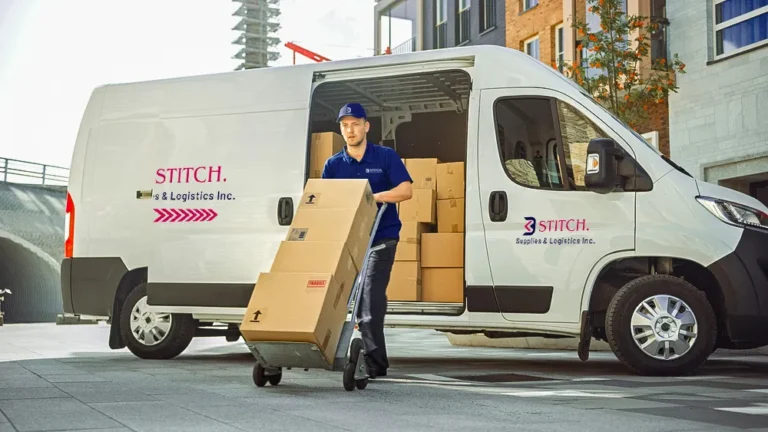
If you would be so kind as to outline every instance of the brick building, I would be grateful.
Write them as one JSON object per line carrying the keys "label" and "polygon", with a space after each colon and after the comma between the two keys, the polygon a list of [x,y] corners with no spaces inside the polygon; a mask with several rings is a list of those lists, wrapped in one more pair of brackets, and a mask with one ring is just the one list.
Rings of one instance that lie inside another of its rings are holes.
{"label": "brick building", "polygon": [[768,110],[768,3],[749,0],[677,0],[668,2],[668,15],[673,25],[669,26],[670,51],[679,53],[686,63],[686,74],[678,76],[679,93],[670,96],[670,133],[673,143],[672,158],[696,178],[735,189],[753,196],[768,205],[768,125],[765,115]]}
{"label": "brick building", "polygon": [[[576,52],[576,31],[571,27],[574,19],[587,22],[591,28],[598,28],[600,18],[589,12],[589,3],[585,0],[506,0],[506,46],[523,51],[549,65],[582,60],[584,52]],[[650,120],[637,130],[663,152],[669,156],[668,108],[666,103],[652,107]],[[666,0],[623,0],[624,12],[631,15],[640,15],[650,17],[663,25],[666,21],[664,14]],[[665,31],[666,25],[654,36],[651,45],[651,52],[648,60],[667,56]],[[600,73],[600,70],[590,70],[590,73]],[[647,70],[641,69],[641,74]],[[644,64],[649,65],[650,61]]]}

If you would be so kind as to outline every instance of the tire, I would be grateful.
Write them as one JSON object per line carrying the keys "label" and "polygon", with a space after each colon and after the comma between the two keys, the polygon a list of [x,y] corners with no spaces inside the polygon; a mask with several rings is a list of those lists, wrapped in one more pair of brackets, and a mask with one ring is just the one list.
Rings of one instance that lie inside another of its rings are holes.
{"label": "tire", "polygon": [[[677,277],[655,274],[636,279],[623,286],[610,302],[606,315],[606,333],[609,345],[618,359],[634,373],[642,375],[670,376],[691,374],[705,362],[714,349],[717,336],[717,323],[715,314],[704,293],[689,283]],[[648,320],[636,313],[640,311],[651,316],[644,305],[659,307],[655,299],[667,299],[667,313]],[[647,344],[645,349],[641,348],[641,344]]]}
{"label": "tire", "polygon": [[[142,282],[134,288],[127,297],[120,312],[120,333],[128,349],[136,356],[143,359],[171,359],[182,353],[189,345],[194,337],[195,327],[194,321],[190,315],[180,314],[169,314],[159,315],[152,313],[147,313],[141,311],[146,305],[146,282]],[[135,334],[132,326],[143,325],[132,320],[135,311],[135,318],[142,316],[150,320],[143,328],[138,328]],[[141,339],[154,342],[149,344],[140,340]]]}
{"label": "tire", "polygon": [[282,371],[279,372],[279,373],[275,375],[271,375],[267,377],[269,383],[273,386],[277,386],[281,381],[282,375]]}
{"label": "tire", "polygon": [[343,373],[343,386],[346,391],[353,391],[356,387],[355,373],[356,367],[355,363],[346,363]]}
{"label": "tire", "polygon": [[261,364],[257,363],[253,368],[252,376],[254,384],[258,387],[264,387],[268,380],[265,375],[265,371]]}

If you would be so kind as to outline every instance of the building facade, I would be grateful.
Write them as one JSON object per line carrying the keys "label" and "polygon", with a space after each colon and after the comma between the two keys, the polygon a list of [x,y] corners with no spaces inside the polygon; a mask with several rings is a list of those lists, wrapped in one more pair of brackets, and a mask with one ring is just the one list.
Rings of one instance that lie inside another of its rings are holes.
{"label": "building facade", "polygon": [[[599,29],[599,17],[589,11],[591,4],[588,0],[506,0],[506,32],[505,45],[522,51],[553,67],[562,63],[583,62],[586,55],[586,43],[580,51],[575,48],[579,42],[573,23],[579,21],[588,23],[591,31]],[[647,59],[643,59],[639,72],[642,76],[648,73],[648,66],[657,58],[667,58],[665,0],[623,0],[623,13],[631,15],[638,15],[648,17],[661,25],[661,30],[652,36],[650,52]],[[649,120],[638,128],[638,132],[663,153],[670,155],[670,145],[668,121],[668,104],[664,103],[651,107]],[[591,69],[587,73],[600,74],[601,70]]]}
{"label": "building facade", "polygon": [[375,6],[375,54],[400,53],[478,44],[505,46],[505,0],[378,0]]}
{"label": "building facade", "polygon": [[670,132],[672,143],[672,158],[698,179],[732,188],[751,195],[768,205],[768,122],[765,114],[768,110],[768,2],[749,0],[678,0],[668,2],[667,13],[673,25],[669,27],[670,50],[685,59],[687,73],[678,77],[679,93],[670,96]]}

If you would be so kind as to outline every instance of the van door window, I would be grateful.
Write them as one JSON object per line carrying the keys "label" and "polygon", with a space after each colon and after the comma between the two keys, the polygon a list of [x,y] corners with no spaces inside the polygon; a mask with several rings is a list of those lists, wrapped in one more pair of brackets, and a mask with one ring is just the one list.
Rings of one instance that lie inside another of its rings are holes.
{"label": "van door window", "polygon": [[[506,98],[498,100],[494,107],[501,157],[508,175],[514,182],[530,188],[564,190],[586,190],[584,180],[587,149],[590,139],[608,136],[586,117],[573,107],[561,101],[548,98],[533,97],[529,98]],[[562,179],[568,179],[567,185]]]}

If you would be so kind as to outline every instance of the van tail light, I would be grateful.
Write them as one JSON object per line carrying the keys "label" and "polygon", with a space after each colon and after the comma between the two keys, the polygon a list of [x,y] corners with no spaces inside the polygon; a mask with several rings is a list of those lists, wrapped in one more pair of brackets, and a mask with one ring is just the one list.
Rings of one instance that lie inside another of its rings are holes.
{"label": "van tail light", "polygon": [[74,242],[75,211],[74,203],[69,192],[68,191],[66,202],[65,225],[65,258],[73,258]]}

